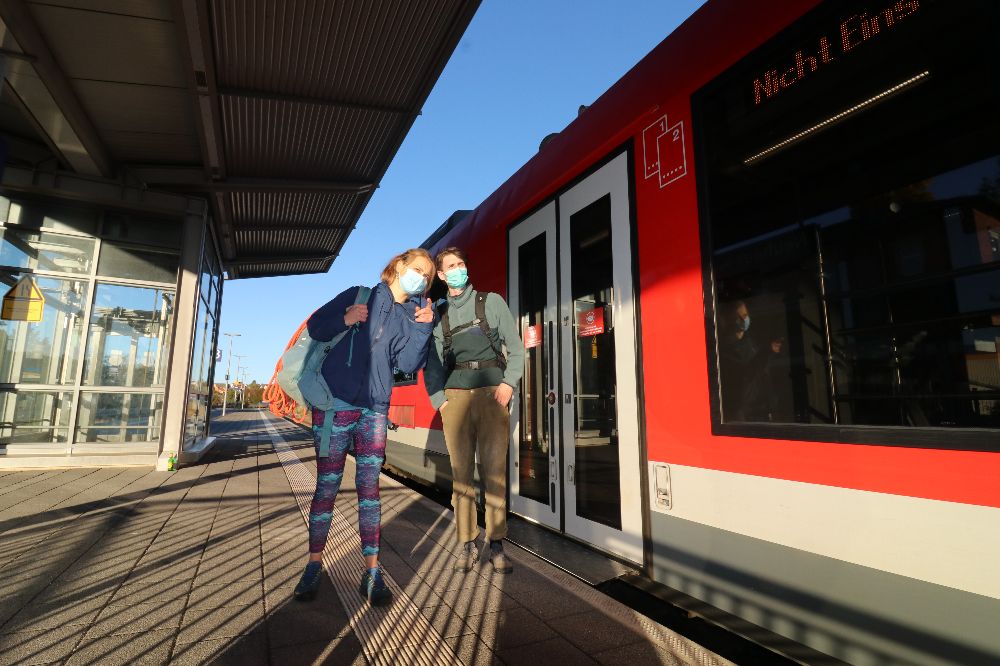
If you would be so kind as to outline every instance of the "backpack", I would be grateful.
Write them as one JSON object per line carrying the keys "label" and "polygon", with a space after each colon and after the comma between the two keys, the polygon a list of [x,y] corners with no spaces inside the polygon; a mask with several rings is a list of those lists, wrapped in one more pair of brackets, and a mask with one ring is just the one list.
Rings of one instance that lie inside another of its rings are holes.
{"label": "backpack", "polygon": [[[328,353],[358,324],[355,324],[328,341],[317,341],[310,337],[307,326],[302,327],[299,337],[283,354],[280,361],[280,367],[275,378],[280,388],[296,403],[301,406],[326,411],[333,407],[334,398],[322,374],[322,368]],[[324,427],[319,451],[322,457],[329,455],[329,443],[330,427]],[[371,289],[363,286],[358,288],[354,305],[367,303]],[[323,421],[325,426],[332,423],[332,418],[327,418]]]}
{"label": "backpack", "polygon": [[440,323],[442,328],[443,342],[442,356],[445,372],[449,373],[454,369],[456,361],[452,349],[452,339],[454,334],[477,325],[486,337],[495,356],[497,365],[502,370],[506,370],[506,359],[497,345],[488,323],[485,310],[486,302],[489,292],[477,292],[475,302],[475,318],[471,321],[451,329],[447,301],[441,309]]}

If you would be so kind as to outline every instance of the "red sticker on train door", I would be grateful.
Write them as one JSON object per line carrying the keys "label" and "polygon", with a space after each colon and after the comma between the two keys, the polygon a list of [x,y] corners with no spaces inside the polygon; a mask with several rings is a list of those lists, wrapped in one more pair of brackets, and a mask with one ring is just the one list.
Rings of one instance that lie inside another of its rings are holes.
{"label": "red sticker on train door", "polygon": [[604,332],[604,312],[603,308],[596,308],[584,311],[577,313],[578,321],[578,337],[582,337],[595,336]]}
{"label": "red sticker on train door", "polygon": [[523,340],[524,347],[527,349],[542,346],[542,324],[536,324],[538,325],[529,326],[524,329]]}

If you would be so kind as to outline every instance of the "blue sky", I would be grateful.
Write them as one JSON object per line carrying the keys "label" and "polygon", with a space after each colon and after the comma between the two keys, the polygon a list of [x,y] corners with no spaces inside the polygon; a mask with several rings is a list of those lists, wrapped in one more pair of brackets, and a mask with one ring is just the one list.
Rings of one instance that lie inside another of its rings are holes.
{"label": "blue sky", "polygon": [[[543,136],[560,130],[575,118],[579,105],[593,102],[702,4],[701,0],[572,0],[485,0],[474,18],[342,252],[327,274],[231,281],[225,285],[221,331],[241,333],[233,345],[233,354],[243,354],[249,380],[268,381],[289,337],[311,312],[350,285],[375,283],[385,262],[398,251],[418,245],[456,209],[473,209],[532,156]],[[220,335],[223,359],[215,377],[222,382],[229,340]]]}

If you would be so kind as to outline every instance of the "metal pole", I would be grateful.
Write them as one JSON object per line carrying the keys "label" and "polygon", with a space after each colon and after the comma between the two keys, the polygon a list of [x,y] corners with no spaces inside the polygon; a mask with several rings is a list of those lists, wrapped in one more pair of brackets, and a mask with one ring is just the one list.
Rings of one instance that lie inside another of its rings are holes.
{"label": "metal pole", "polygon": [[247,384],[246,376],[248,368],[244,367],[243,370],[242,385],[243,387],[241,393],[241,409],[245,409],[245,395]]}
{"label": "metal pole", "polygon": [[[242,358],[244,358],[248,355],[242,355],[236,354],[232,356],[237,357],[237,369],[235,375],[235,382],[238,383],[240,376],[240,372],[242,368],[241,362]],[[243,388],[239,388],[238,391],[242,393]],[[234,402],[236,395],[236,391],[234,391]]]}
{"label": "metal pole", "polygon": [[225,389],[223,401],[222,416],[226,416],[226,409],[228,400],[229,378],[231,366],[232,351],[233,337],[240,337],[241,334],[237,333],[223,333],[223,335],[228,336],[230,341],[227,363],[227,368],[225,378]]}

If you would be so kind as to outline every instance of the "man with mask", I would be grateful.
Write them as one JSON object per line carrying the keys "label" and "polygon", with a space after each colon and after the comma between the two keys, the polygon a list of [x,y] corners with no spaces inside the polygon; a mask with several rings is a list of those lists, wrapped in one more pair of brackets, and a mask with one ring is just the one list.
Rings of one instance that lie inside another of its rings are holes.
{"label": "man with mask", "polygon": [[780,338],[773,339],[765,349],[751,330],[751,317],[747,304],[741,300],[733,304],[727,326],[723,326],[719,347],[722,376],[721,381],[724,417],[728,421],[766,421],[771,419],[774,408],[774,397],[771,388],[771,373],[774,360],[782,350],[783,342]]}
{"label": "man with mask", "polygon": [[469,281],[464,251],[450,246],[436,256],[437,276],[448,285],[447,302],[440,307],[441,317],[433,332],[436,354],[432,349],[425,372],[425,383],[433,406],[440,411],[445,439],[452,466],[454,508],[459,542],[462,546],[455,567],[456,571],[467,572],[477,565],[479,554],[476,544],[478,533],[473,475],[477,449],[484,488],[486,536],[490,545],[490,560],[497,573],[510,573],[513,567],[504,553],[502,541],[506,534],[506,478],[510,423],[510,401],[523,372],[524,350],[514,318],[502,297],[494,293],[477,292]]}

